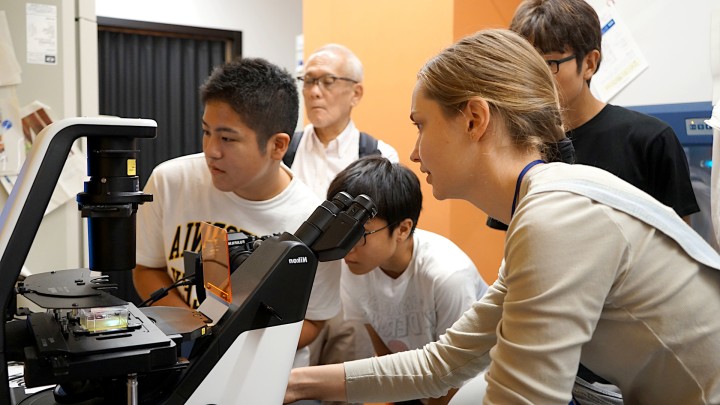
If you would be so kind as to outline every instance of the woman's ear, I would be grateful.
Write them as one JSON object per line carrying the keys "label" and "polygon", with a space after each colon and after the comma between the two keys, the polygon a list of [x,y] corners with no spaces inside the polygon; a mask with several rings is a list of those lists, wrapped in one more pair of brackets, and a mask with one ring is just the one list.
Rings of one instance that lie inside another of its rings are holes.
{"label": "woman's ear", "polygon": [[485,133],[487,131],[490,119],[490,112],[489,105],[485,99],[477,97],[469,99],[463,113],[463,115],[467,125],[466,130],[473,140],[479,140]]}
{"label": "woman's ear", "polygon": [[267,145],[267,153],[270,154],[270,157],[275,160],[282,160],[288,148],[290,141],[290,135],[283,133],[276,133],[269,138]]}

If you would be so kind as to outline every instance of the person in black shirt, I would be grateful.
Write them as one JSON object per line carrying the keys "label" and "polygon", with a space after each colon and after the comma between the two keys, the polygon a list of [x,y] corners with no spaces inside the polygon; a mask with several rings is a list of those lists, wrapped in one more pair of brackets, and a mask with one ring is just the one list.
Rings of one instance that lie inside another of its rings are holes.
{"label": "person in black shirt", "polygon": [[590,91],[590,81],[598,69],[601,61],[601,26],[595,10],[584,0],[526,0],[520,4],[509,27],[530,41],[546,60],[555,77],[562,109],[564,126],[574,145],[577,163],[599,167],[614,174],[641,189],[672,208],[687,221],[689,215],[699,211],[690,180],[687,158],[672,128],[658,119],[598,100]]}

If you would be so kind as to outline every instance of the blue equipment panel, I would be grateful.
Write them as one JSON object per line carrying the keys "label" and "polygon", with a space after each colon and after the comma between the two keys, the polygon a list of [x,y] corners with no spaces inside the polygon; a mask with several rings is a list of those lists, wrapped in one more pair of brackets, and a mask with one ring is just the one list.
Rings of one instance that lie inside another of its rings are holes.
{"label": "blue equipment panel", "polygon": [[653,116],[665,122],[673,128],[683,146],[694,145],[712,145],[712,128],[703,122],[711,117],[712,110],[712,106],[711,102],[696,102],[694,103],[685,103],[656,105],[634,106],[627,108]]}

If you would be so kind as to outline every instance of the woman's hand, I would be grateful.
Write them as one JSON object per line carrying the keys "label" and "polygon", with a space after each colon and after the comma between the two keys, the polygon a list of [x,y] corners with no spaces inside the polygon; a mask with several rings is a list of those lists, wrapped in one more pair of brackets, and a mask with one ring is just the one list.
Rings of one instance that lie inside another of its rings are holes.
{"label": "woman's hand", "polygon": [[345,380],[344,366],[341,364],[334,364],[321,366],[307,367],[292,369],[290,375],[283,403],[288,404],[303,399],[309,399],[342,401],[346,401]]}

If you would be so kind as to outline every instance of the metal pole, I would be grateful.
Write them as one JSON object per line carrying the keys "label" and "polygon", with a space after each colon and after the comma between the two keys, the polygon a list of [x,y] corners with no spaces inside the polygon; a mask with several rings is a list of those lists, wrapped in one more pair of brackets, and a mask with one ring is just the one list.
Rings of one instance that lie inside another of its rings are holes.
{"label": "metal pole", "polygon": [[138,396],[138,387],[137,374],[133,373],[128,375],[127,386],[127,405],[139,405]]}

